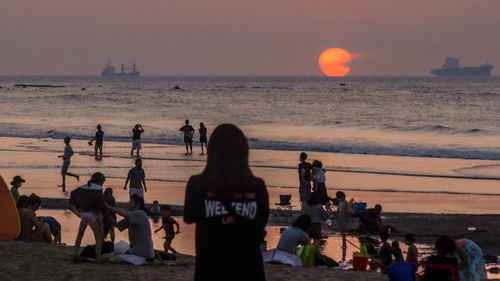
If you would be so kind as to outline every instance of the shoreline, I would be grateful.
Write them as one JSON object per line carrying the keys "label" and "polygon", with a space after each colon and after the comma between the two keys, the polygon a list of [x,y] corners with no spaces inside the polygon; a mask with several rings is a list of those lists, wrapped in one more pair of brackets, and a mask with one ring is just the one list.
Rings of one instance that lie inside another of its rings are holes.
{"label": "shoreline", "polygon": [[[437,236],[446,234],[455,239],[468,238],[476,242],[483,250],[484,255],[491,258],[488,260],[496,261],[496,257],[500,255],[500,245],[497,240],[500,235],[500,227],[496,222],[500,221],[500,215],[496,214],[483,214],[479,215],[469,214],[443,214],[421,213],[389,212],[382,212],[384,224],[389,225],[395,228],[397,232],[393,232],[391,237],[401,238],[407,233],[413,234],[417,239],[417,243],[432,245]],[[299,210],[293,210],[290,216],[281,216],[277,210],[270,204],[271,210],[268,222],[268,226],[281,226],[288,227],[299,214]],[[42,206],[44,209],[61,210],[67,210],[69,200],[62,198],[42,198]],[[173,216],[182,216],[183,209],[183,205],[170,205]],[[128,203],[122,202],[116,202],[118,207],[126,209]],[[357,218],[352,218],[352,229],[357,226]],[[475,231],[468,230],[468,227],[476,227]],[[146,204],[149,209],[152,204]],[[350,231],[354,234],[357,232]]]}

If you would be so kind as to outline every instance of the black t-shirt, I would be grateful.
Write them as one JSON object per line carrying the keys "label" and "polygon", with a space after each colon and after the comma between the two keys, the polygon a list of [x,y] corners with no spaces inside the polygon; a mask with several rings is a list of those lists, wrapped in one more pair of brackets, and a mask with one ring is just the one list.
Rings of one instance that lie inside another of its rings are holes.
{"label": "black t-shirt", "polygon": [[434,256],[430,256],[427,261],[430,265],[425,267],[425,271],[423,281],[452,281],[452,276],[451,271],[447,269],[433,268],[432,265],[450,266],[455,267],[457,266],[457,259],[452,257]]}
{"label": "black t-shirt", "polygon": [[97,131],[95,135],[95,140],[97,145],[102,145],[103,143],[103,138],[104,132],[102,131]]}
{"label": "black t-shirt", "polygon": [[252,179],[244,190],[236,192],[216,192],[207,184],[201,182],[200,176],[192,176],[188,182],[184,207],[184,222],[189,223],[196,223],[196,259],[195,280],[265,280],[262,257],[259,247],[265,235],[264,229],[267,223],[269,212],[269,200],[267,190],[263,181],[258,178]]}
{"label": "black t-shirt", "polygon": [[88,212],[92,211],[97,212],[104,212],[107,210],[104,204],[104,199],[103,194],[101,190],[96,190],[80,187],[70,192],[70,198],[69,205],[75,205],[77,209],[84,212]]}
{"label": "black t-shirt", "polygon": [[134,128],[133,130],[132,128],[133,136],[133,140],[140,139],[141,139],[141,134],[145,131],[141,129],[138,129]]}
{"label": "black t-shirt", "polygon": [[201,139],[206,139],[207,137],[207,129],[205,128],[199,128],[200,138]]}
{"label": "black t-shirt", "polygon": [[192,138],[195,131],[193,127],[190,125],[186,125],[182,127],[181,126],[180,131],[182,131],[184,133],[184,137],[187,138]]}
{"label": "black t-shirt", "polygon": [[313,167],[310,163],[306,162],[302,163],[300,163],[299,162],[298,167],[299,180],[301,176],[301,170],[303,169],[305,170],[305,174],[304,177],[306,181],[311,181],[311,174]]}

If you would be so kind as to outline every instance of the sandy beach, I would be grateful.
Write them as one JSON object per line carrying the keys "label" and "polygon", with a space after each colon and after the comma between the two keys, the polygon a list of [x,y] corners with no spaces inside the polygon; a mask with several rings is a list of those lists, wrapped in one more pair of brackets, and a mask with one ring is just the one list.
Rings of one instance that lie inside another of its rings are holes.
{"label": "sandy beach", "polygon": [[[58,281],[67,280],[120,280],[124,281],[143,280],[181,280],[192,280],[194,276],[194,256],[183,256],[184,265],[166,266],[154,266],[150,265],[136,266],[124,264],[116,264],[108,263],[98,264],[91,262],[74,263],[71,261],[72,247],[34,243],[30,243],[6,241],[0,241],[0,279],[6,281],[33,280],[37,279]],[[383,274],[371,272],[362,272],[317,268],[313,267],[307,268],[298,268],[282,265],[265,264],[266,280],[289,280],[291,276],[300,280],[328,280],[351,281],[385,281],[389,279]]]}

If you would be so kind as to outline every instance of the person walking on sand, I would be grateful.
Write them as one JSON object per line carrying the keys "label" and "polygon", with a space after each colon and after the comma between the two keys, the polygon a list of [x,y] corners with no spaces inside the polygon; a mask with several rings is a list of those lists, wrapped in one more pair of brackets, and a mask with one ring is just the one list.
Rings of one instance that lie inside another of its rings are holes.
{"label": "person walking on sand", "polygon": [[70,140],[72,139],[68,136],[66,136],[64,140],[65,145],[64,154],[57,157],[62,158],[63,158],[63,163],[61,171],[62,179],[62,191],[65,192],[66,182],[66,176],[70,176],[75,177],[79,182],[79,176],[75,174],[68,172],[69,167],[71,163],[71,158],[74,154],[72,149],[70,145]]}
{"label": "person walking on sand", "polygon": [[[178,130],[184,133],[184,141],[186,148],[186,154],[192,154],[192,146],[193,136],[195,131],[193,127],[190,124],[189,126],[189,121],[187,118],[185,121],[185,125]],[[190,148],[190,153],[188,148],[188,147]]]}
{"label": "person walking on sand", "polygon": [[309,196],[311,192],[311,172],[313,168],[311,164],[307,162],[306,163],[307,155],[304,151],[300,155],[300,162],[298,165],[299,183],[300,181],[299,190],[300,200],[302,205],[306,204],[308,200]]}
{"label": "person walking on sand", "polygon": [[[102,129],[100,124],[98,124],[97,127],[97,132],[96,132],[94,137],[89,141],[89,146],[92,146],[94,140],[95,142],[95,147],[94,145],[95,151],[95,160],[102,160],[102,152],[103,140],[104,132],[100,129]],[[98,155],[98,149],[99,151],[99,158]]]}
{"label": "person walking on sand", "polygon": [[127,185],[130,181],[129,192],[131,198],[133,196],[132,195],[136,194],[144,198],[144,192],[147,192],[147,189],[145,179],[145,172],[143,168],[142,167],[142,159],[139,158],[135,160],[135,167],[129,170],[127,178],[123,189],[127,191]]}
{"label": "person walking on sand", "polygon": [[143,129],[141,124],[136,124],[134,128],[132,129],[133,137],[131,153],[131,155],[132,157],[135,149],[138,157],[141,149],[141,134],[144,133],[144,129]]}
{"label": "person walking on sand", "polygon": [[199,132],[200,136],[200,140],[201,150],[202,151],[201,154],[202,156],[204,153],[204,144],[206,149],[207,147],[207,129],[202,121],[200,124]]}
{"label": "person walking on sand", "polygon": [[249,149],[247,139],[241,130],[232,124],[221,124],[213,132],[208,143],[207,160],[206,166],[201,174],[192,176],[187,183],[183,217],[184,221],[189,224],[196,223],[195,239],[196,243],[196,253],[195,280],[265,280],[264,265],[259,245],[263,242],[265,235],[265,228],[269,214],[269,198],[266,186],[263,180],[254,176],[250,169],[248,157]]}
{"label": "person walking on sand", "polygon": [[11,187],[10,191],[17,205],[17,202],[18,204],[20,193],[19,195],[19,190],[18,190],[25,181],[25,180],[20,177],[22,176],[15,176],[12,181],[11,183]]}
{"label": "person walking on sand", "polygon": [[80,261],[79,251],[80,245],[87,226],[90,226],[94,234],[96,245],[95,249],[97,262],[101,261],[102,245],[104,240],[103,227],[103,213],[107,211],[104,201],[102,186],[105,181],[105,177],[101,172],[96,172],[91,177],[87,184],[76,189],[71,192],[69,205],[71,211],[81,219],[77,236],[75,242],[75,250],[74,261]]}

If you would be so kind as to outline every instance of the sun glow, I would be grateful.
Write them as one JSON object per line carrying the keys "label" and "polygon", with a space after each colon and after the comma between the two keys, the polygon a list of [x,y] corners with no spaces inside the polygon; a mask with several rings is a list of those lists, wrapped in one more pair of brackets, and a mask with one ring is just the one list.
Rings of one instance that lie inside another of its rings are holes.
{"label": "sun glow", "polygon": [[326,50],[320,55],[319,60],[319,65],[321,69],[326,76],[345,76],[350,70],[349,66],[344,65],[351,61],[352,57],[350,53],[343,49],[339,48],[331,48]]}

